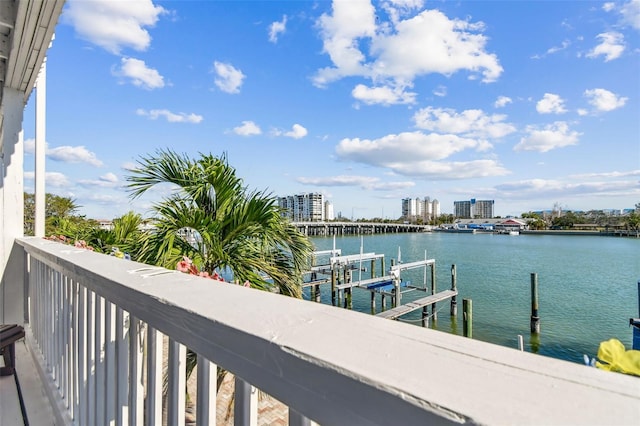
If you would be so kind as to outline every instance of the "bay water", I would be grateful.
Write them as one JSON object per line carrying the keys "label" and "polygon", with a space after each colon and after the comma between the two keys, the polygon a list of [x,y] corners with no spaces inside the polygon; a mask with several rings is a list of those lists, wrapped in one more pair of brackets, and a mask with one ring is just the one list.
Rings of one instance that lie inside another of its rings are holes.
{"label": "bay water", "polygon": [[[387,273],[393,259],[405,263],[435,258],[437,291],[451,288],[451,265],[456,265],[458,296],[458,317],[454,318],[449,315],[450,301],[437,303],[438,321],[431,321],[430,327],[442,331],[462,335],[462,299],[471,299],[473,304],[473,339],[518,348],[518,334],[524,337],[524,350],[582,364],[584,355],[595,357],[600,342],[613,338],[619,339],[627,349],[631,349],[632,333],[628,318],[639,317],[640,239],[596,236],[538,235],[520,235],[516,236],[486,233],[473,234],[426,232],[311,238],[316,250],[341,249],[342,255],[365,253],[384,254]],[[541,331],[540,335],[530,334],[531,296],[531,273],[537,273]],[[430,272],[419,268],[402,271],[401,279],[415,285],[430,288]],[[371,314],[370,291],[353,288],[353,309],[364,314]],[[401,317],[400,321],[421,327],[421,309]],[[428,295],[420,290],[402,293],[402,304]],[[330,284],[321,285],[321,303],[331,304]],[[354,270],[352,281],[369,278],[370,274]],[[381,299],[376,295],[376,312],[381,312]],[[310,298],[310,289],[306,288],[305,297]],[[370,260],[361,266],[370,269]],[[381,276],[383,271],[377,270],[376,275]],[[387,297],[387,309],[391,302]],[[379,260],[375,267],[380,269]]]}

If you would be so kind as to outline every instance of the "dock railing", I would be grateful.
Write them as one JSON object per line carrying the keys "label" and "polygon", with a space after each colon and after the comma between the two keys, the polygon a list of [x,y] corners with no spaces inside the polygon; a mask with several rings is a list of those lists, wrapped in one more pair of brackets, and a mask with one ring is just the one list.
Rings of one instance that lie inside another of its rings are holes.
{"label": "dock railing", "polygon": [[197,422],[201,425],[215,424],[215,366],[220,366],[236,375],[234,421],[240,425],[256,424],[256,387],[289,406],[289,425],[308,425],[312,420],[322,425],[400,425],[453,423],[514,424],[636,424],[640,405],[640,380],[635,378],[346,310],[153,267],[36,238],[24,238],[17,242],[27,252],[25,292],[28,303],[28,342],[36,356],[59,420],[62,424],[159,424],[163,402],[161,335],[169,338],[166,409],[168,424],[185,424],[185,347],[198,354]]}

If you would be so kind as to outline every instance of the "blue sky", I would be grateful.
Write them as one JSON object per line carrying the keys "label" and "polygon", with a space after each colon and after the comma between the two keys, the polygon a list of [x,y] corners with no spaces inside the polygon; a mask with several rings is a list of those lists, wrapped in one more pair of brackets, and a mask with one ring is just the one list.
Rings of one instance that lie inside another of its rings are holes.
{"label": "blue sky", "polygon": [[[47,61],[47,192],[73,197],[87,217],[111,219],[132,210],[148,216],[150,206],[171,189],[164,187],[132,202],[125,187],[127,171],[142,156],[167,148],[196,157],[200,153],[224,154],[248,187],[281,196],[321,191],[343,216],[398,218],[401,213],[401,199],[427,196],[440,201],[442,213],[452,213],[454,200],[495,199],[495,214],[504,216],[559,207],[576,210],[632,208],[640,199],[640,0],[613,2],[579,1],[446,1],[398,0],[376,1],[159,1],[67,0]],[[25,190],[32,192],[35,93],[25,109]]]}

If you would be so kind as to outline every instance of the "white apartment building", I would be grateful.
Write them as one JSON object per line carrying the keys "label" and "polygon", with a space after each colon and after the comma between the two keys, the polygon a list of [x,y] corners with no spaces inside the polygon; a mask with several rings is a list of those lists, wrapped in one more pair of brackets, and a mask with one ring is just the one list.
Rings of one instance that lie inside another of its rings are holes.
{"label": "white apartment building", "polygon": [[428,196],[423,199],[417,198],[406,198],[402,200],[402,216],[408,220],[414,221],[421,217],[423,222],[427,223],[440,215],[440,204],[437,199],[432,200]]}
{"label": "white apartment building", "polygon": [[334,220],[334,212],[333,205],[329,201],[325,201],[324,204],[324,218],[326,221],[330,221]]}
{"label": "white apartment building", "polygon": [[[319,193],[304,193],[290,196],[278,197],[278,205],[283,211],[283,215],[294,222],[313,221],[311,222],[323,221],[327,219],[326,211],[327,209],[323,194]],[[333,209],[331,206],[331,216],[333,216]]]}

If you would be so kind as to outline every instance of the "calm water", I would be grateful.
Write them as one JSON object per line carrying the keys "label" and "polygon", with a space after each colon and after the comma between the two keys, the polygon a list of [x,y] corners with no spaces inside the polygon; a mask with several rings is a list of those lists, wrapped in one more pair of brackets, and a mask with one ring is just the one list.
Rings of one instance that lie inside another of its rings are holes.
{"label": "calm water", "polygon": [[[600,342],[612,338],[618,339],[631,349],[632,332],[628,324],[629,318],[638,316],[638,281],[640,277],[640,239],[591,236],[554,236],[433,233],[336,237],[335,243],[343,255],[358,254],[362,242],[364,253],[385,254],[385,268],[390,268],[391,259],[398,259],[398,248],[404,264],[426,258],[436,260],[437,290],[451,288],[451,265],[456,264],[458,291],[458,321],[450,319],[448,301],[438,304],[438,319],[431,328],[462,335],[462,298],[473,300],[473,338],[510,347],[517,347],[517,335],[524,335],[525,350],[575,362],[583,362],[583,354],[595,356]],[[538,338],[530,338],[530,291],[531,273],[537,273],[539,293],[539,315],[541,319],[541,332]],[[370,314],[370,294],[367,290],[353,289],[353,309]],[[424,281],[424,268],[402,272],[401,279],[421,286]],[[327,250],[333,247],[333,237],[325,238],[312,238],[317,250]],[[425,296],[423,292],[413,291],[402,295],[403,303]],[[406,322],[420,326],[419,315],[418,311],[401,318]],[[322,303],[331,303],[329,285],[323,285]],[[377,296],[377,312],[380,312],[380,296]],[[359,274],[355,270],[352,280],[357,280]],[[379,260],[376,273],[381,276]],[[362,264],[369,269],[370,260]]]}

